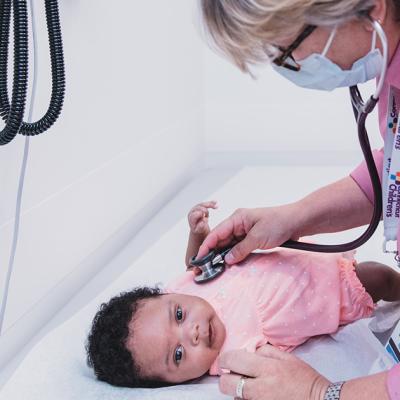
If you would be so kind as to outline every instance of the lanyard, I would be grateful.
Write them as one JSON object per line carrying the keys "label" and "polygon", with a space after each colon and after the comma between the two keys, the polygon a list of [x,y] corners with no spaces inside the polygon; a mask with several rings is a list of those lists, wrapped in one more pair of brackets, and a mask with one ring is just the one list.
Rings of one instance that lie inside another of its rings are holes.
{"label": "lanyard", "polygon": [[400,215],[400,125],[399,121],[400,97],[400,90],[391,86],[389,96],[386,131],[384,150],[383,173],[382,172],[383,208],[384,234],[383,251],[386,253],[396,253],[395,258],[399,266],[398,251],[396,244],[396,250],[387,250],[387,243],[394,240],[397,244],[397,234]]}

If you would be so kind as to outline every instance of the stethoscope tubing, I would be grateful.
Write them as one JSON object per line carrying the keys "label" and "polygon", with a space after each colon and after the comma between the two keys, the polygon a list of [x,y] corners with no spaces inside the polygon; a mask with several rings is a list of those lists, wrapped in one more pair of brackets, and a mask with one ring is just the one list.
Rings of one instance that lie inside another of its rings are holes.
{"label": "stethoscope tubing", "polygon": [[382,213],[382,189],[377,169],[373,157],[365,124],[367,116],[372,112],[379,100],[379,97],[382,91],[386,75],[388,63],[388,45],[386,36],[383,29],[378,21],[371,20],[382,44],[383,54],[383,64],[381,74],[380,74],[375,93],[370,97],[368,101],[364,104],[357,86],[353,86],[349,88],[354,113],[357,124],[359,142],[364,156],[372,185],[374,196],[374,211],[369,226],[360,237],[350,242],[337,245],[330,245],[306,243],[290,240],[279,246],[289,248],[308,251],[330,253],[338,253],[356,249],[368,241],[374,233],[381,219]]}
{"label": "stethoscope tubing", "polygon": [[301,242],[290,240],[282,244],[280,247],[290,248],[307,251],[329,253],[338,253],[353,250],[359,247],[371,238],[380,222],[382,213],[382,192],[381,185],[377,169],[374,160],[368,136],[365,125],[367,116],[371,113],[378,101],[372,96],[365,105],[362,102],[357,86],[352,86],[350,90],[352,100],[353,108],[357,122],[359,142],[366,162],[374,193],[374,211],[369,226],[361,236],[351,242],[335,245],[316,244]]}

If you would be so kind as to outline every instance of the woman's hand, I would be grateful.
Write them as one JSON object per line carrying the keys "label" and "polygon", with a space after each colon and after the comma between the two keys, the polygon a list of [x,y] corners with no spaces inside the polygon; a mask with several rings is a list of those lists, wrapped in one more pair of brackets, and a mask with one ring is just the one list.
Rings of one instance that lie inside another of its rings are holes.
{"label": "woman's hand", "polygon": [[255,354],[242,350],[230,351],[222,354],[219,359],[219,368],[231,370],[231,373],[224,374],[220,377],[219,384],[220,391],[225,394],[232,396],[236,396],[236,388],[239,381],[242,376],[246,377],[243,389],[243,399],[248,400],[284,400],[288,399],[295,400],[322,400],[328,387],[330,382],[307,364],[293,355],[281,351],[270,345],[266,345],[258,349]]}
{"label": "woman's hand", "polygon": [[191,232],[197,235],[207,235],[210,231],[208,222],[209,214],[208,208],[216,209],[218,207],[216,201],[209,201],[207,202],[203,202],[196,205],[189,211],[188,216],[188,221],[190,228]]}
{"label": "woman's hand", "polygon": [[215,227],[208,235],[200,246],[197,258],[203,257],[213,249],[226,247],[232,244],[237,243],[225,258],[226,264],[231,264],[238,263],[254,250],[259,249],[269,249],[279,246],[286,241],[290,239],[298,239],[295,234],[296,225],[295,224],[298,219],[298,214],[294,205],[283,205],[285,206],[249,209],[238,209],[228,218]]}

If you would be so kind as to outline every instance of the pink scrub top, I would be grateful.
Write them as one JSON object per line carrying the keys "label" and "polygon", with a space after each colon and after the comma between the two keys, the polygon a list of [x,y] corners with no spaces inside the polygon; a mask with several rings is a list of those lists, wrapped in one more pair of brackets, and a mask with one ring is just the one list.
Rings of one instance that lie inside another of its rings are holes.
{"label": "pink scrub top", "polygon": [[[400,89],[400,43],[399,43],[387,71],[386,79],[384,83],[382,92],[378,103],[379,121],[380,130],[382,138],[385,139],[387,126],[387,116],[390,87],[394,87]],[[351,176],[363,191],[371,202],[373,202],[373,190],[365,161],[364,160],[351,174]],[[400,366],[395,366],[388,375],[387,385],[390,399],[395,400],[400,400]],[[381,181],[382,181],[382,173],[384,153],[383,148],[373,151],[374,158]],[[399,224],[397,236],[397,248],[400,249],[400,226]]]}
{"label": "pink scrub top", "polygon": [[[388,67],[386,78],[378,104],[379,121],[379,125],[382,138],[385,139],[387,126],[388,99],[389,100],[390,87],[394,87],[400,89],[400,42]],[[366,164],[364,160],[350,175],[363,191],[372,204],[373,202],[373,190]],[[381,181],[382,181],[382,174],[384,153],[383,146],[381,149],[372,151],[374,158]],[[399,226],[397,235],[398,241],[398,249],[400,249],[400,241]]]}

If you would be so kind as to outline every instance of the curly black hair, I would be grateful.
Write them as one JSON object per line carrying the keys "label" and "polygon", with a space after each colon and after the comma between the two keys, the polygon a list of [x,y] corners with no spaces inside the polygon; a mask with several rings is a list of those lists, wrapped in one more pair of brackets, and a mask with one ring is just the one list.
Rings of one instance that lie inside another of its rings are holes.
{"label": "curly black hair", "polygon": [[142,376],[139,365],[135,362],[129,350],[127,349],[125,344],[129,334],[129,329],[128,325],[138,309],[140,300],[154,298],[162,295],[161,288],[137,287],[130,291],[121,293],[117,296],[110,299],[109,303],[103,303],[94,318],[91,329],[85,346],[87,354],[87,364],[94,369],[95,374],[99,380],[104,381],[115,386],[130,387],[156,387],[167,386],[170,384],[159,380]]}

